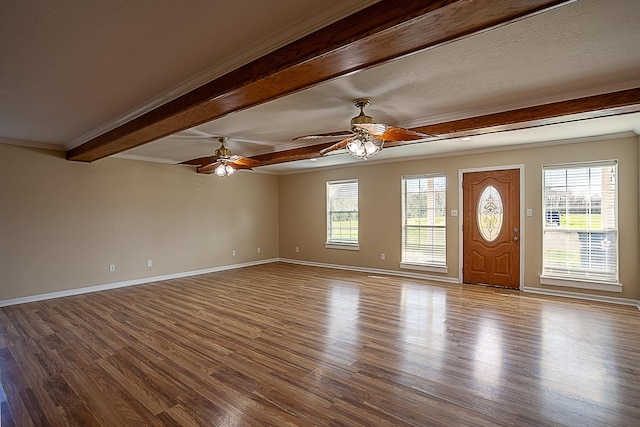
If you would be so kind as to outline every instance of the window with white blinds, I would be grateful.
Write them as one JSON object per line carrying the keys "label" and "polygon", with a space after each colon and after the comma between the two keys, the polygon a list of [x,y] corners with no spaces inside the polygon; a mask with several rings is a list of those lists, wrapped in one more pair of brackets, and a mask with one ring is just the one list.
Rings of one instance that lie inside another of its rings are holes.
{"label": "window with white blinds", "polygon": [[407,176],[402,178],[402,263],[420,265],[442,267],[446,266],[446,177],[442,175],[422,175],[420,176]]}
{"label": "window with white blinds", "polygon": [[358,245],[358,180],[345,180],[343,181],[333,181],[327,182],[327,244],[354,246]]}
{"label": "window with white blinds", "polygon": [[618,283],[617,181],[617,161],[606,161],[594,163],[550,166],[543,167],[544,206],[543,227],[543,277],[593,282]]}

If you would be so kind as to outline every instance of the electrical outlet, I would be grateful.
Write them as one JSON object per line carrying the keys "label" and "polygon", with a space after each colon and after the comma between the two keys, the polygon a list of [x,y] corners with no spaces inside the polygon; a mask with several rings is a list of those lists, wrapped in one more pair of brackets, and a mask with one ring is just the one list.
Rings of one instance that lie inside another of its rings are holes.
{"label": "electrical outlet", "polygon": [[234,249],[232,252],[232,256],[236,257],[234,256],[236,256],[236,252]]}
{"label": "electrical outlet", "polygon": [[258,246],[257,251],[258,254],[261,253],[261,248],[259,247]]}
{"label": "electrical outlet", "polygon": [[295,252],[297,253],[301,252],[300,251],[299,247],[295,247]]}
{"label": "electrical outlet", "polygon": [[380,256],[380,259],[384,261],[386,258],[386,256],[383,252]]}
{"label": "electrical outlet", "polygon": [[114,264],[110,264],[109,267],[109,271],[111,272],[115,272],[115,266]]}
{"label": "electrical outlet", "polygon": [[147,267],[150,268],[153,266],[153,262],[150,258],[148,261],[147,259]]}

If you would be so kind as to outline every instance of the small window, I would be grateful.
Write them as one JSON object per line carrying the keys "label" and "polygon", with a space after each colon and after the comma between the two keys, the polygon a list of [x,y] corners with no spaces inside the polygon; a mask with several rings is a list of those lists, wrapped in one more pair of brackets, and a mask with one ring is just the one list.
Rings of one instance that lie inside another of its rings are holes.
{"label": "small window", "polygon": [[478,224],[478,229],[482,237],[488,242],[493,242],[498,236],[502,230],[503,218],[503,205],[502,198],[498,190],[492,185],[488,185],[481,193],[479,197],[476,216]]}
{"label": "small window", "polygon": [[402,266],[409,268],[413,265],[437,267],[432,271],[442,271],[446,266],[446,177],[442,175],[425,175],[421,176],[411,176],[402,178],[403,193],[402,198]]}
{"label": "small window", "polygon": [[358,249],[358,180],[345,180],[343,181],[333,181],[327,182],[327,237],[326,246],[348,249]]}
{"label": "small window", "polygon": [[557,166],[544,166],[543,171],[544,189],[543,242],[543,277],[588,282],[600,282],[617,284],[618,280],[617,182],[617,165],[615,161]]}

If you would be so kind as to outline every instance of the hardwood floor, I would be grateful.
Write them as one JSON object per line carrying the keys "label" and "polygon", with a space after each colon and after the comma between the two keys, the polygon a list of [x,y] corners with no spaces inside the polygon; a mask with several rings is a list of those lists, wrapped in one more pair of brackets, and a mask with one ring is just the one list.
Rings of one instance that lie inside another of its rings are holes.
{"label": "hardwood floor", "polygon": [[415,279],[373,276],[362,273],[276,263],[199,276],[14,306],[0,308],[0,376],[6,399],[2,399],[2,426],[52,426],[75,425],[131,426],[138,425],[276,426],[527,425],[640,425],[640,312],[636,308],[532,295],[515,291],[466,285],[435,285]]}

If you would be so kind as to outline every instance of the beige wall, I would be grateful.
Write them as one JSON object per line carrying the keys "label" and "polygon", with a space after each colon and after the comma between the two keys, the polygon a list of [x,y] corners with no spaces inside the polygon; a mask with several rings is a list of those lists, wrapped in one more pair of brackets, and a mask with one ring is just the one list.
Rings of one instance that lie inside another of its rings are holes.
{"label": "beige wall", "polygon": [[[547,288],[572,292],[599,294],[632,299],[639,299],[638,272],[638,229],[639,225],[638,202],[638,137],[623,138],[460,156],[455,156],[390,163],[369,163],[356,166],[281,176],[279,186],[280,208],[280,257],[314,262],[390,270],[400,270],[401,244],[401,176],[428,173],[445,173],[448,182],[447,199],[448,210],[459,209],[458,172],[462,169],[524,165],[524,206],[533,209],[533,216],[524,218],[525,245],[524,268],[524,285],[530,287]],[[541,186],[542,181],[541,168],[545,164],[599,160],[616,158],[619,162],[619,176],[620,280],[624,287],[622,293],[610,293],[580,289],[543,286],[538,283],[541,270],[542,195]],[[359,179],[360,227],[360,251],[351,251],[325,248],[325,185],[328,180]],[[432,276],[459,277],[459,247],[458,218],[448,216],[447,261],[449,270],[447,274],[423,273]],[[380,259],[380,253],[387,255],[385,262]],[[295,252],[296,245],[301,251]]]}
{"label": "beige wall", "polygon": [[[65,161],[62,153],[0,144],[0,301],[80,288],[238,264],[280,257],[313,262],[399,271],[401,238],[400,177],[404,175],[440,172],[446,174],[448,182],[447,209],[458,209],[458,170],[463,169],[524,164],[525,207],[533,209],[534,217],[524,217],[525,231],[524,285],[541,288],[538,279],[541,269],[541,168],[542,164],[608,159],[619,160],[620,279],[624,286],[622,294],[553,287],[548,288],[573,292],[592,293],[634,299],[640,298],[638,274],[639,245],[640,145],[637,136],[602,141],[389,163],[364,163],[357,166],[278,176],[241,171],[229,179],[197,175],[188,167],[114,159],[107,159],[88,164]],[[360,251],[325,249],[325,181],[358,177],[360,190]],[[458,219],[448,217],[448,278],[458,278]],[[108,264],[116,264],[117,271],[108,272]],[[154,260],[152,269],[145,266],[148,259]],[[380,253],[385,253],[386,261],[380,260]]]}
{"label": "beige wall", "polygon": [[[190,167],[115,159],[106,159],[90,164],[65,161],[62,153],[0,144],[0,301],[15,298],[242,263],[278,257],[278,176],[241,171],[229,179],[196,175]],[[109,272],[108,264],[116,264],[116,272]],[[153,260],[153,268],[147,268],[147,259]]]}

